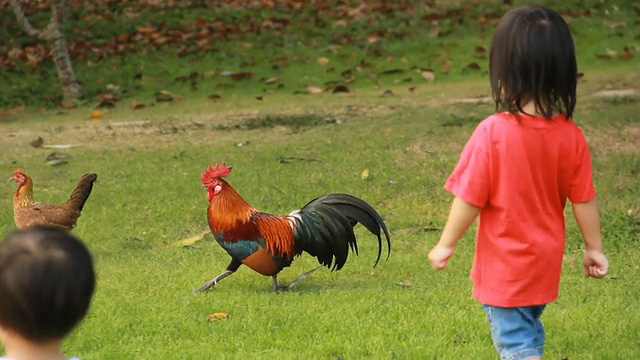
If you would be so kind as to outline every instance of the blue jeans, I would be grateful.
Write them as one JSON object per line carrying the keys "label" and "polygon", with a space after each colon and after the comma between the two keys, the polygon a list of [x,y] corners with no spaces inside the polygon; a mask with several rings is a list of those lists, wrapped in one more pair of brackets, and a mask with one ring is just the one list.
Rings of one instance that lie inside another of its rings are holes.
{"label": "blue jeans", "polygon": [[523,360],[542,356],[545,338],[544,328],[540,320],[540,317],[546,305],[506,308],[487,305],[482,305],[491,328],[492,339],[495,347],[499,354],[501,360]]}

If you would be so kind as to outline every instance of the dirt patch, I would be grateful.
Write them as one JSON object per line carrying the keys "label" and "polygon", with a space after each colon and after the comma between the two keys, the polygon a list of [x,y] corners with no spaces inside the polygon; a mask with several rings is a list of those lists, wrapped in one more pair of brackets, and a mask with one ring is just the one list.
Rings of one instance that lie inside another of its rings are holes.
{"label": "dirt patch", "polygon": [[628,124],[624,125],[616,125],[592,127],[585,127],[583,130],[588,141],[592,152],[592,156],[602,159],[607,159],[614,154],[629,154],[640,155],[640,124]]}
{"label": "dirt patch", "polygon": [[316,126],[331,126],[350,121],[361,121],[372,116],[385,116],[395,111],[395,107],[387,105],[349,105],[333,111],[313,112],[304,109],[265,114],[258,111],[250,111],[219,113],[214,115],[162,116],[146,117],[113,121],[100,120],[67,122],[61,125],[31,124],[26,125],[15,122],[2,124],[3,130],[0,138],[3,144],[11,148],[30,146],[31,142],[41,137],[46,145],[54,144],[79,146],[92,149],[142,148],[149,149],[170,147],[178,143],[201,144],[210,143],[213,136],[218,141],[233,141],[239,132],[254,131],[274,131],[281,132],[283,128],[293,132]]}

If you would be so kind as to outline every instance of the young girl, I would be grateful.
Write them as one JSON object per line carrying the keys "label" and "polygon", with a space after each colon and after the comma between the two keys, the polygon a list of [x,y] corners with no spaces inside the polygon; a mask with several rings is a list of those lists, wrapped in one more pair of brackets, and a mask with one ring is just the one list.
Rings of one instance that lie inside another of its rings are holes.
{"label": "young girl", "polygon": [[475,256],[471,276],[473,283],[473,296],[481,303],[490,324],[493,342],[502,359],[538,359],[542,356],[545,336],[540,317],[546,304],[557,299],[565,238],[564,209],[567,198],[571,201],[574,215],[584,239],[584,272],[586,276],[601,278],[607,274],[608,262],[602,251],[599,215],[592,178],[591,158],[585,138],[572,119],[576,99],[577,69],[573,41],[567,25],[558,13],[543,7],[521,7],[508,12],[498,24],[490,50],[490,81],[497,108],[506,111],[494,114],[480,123],[463,150],[459,162],[444,187],[455,196],[446,225],[439,241],[428,255],[434,270],[444,270],[457,242],[479,214]]}

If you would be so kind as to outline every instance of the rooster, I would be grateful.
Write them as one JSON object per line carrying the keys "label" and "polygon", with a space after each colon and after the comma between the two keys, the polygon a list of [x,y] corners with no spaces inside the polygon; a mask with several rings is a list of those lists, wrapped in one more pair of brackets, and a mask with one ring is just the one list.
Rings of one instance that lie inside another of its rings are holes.
{"label": "rooster", "polygon": [[218,282],[232,274],[243,264],[263,275],[272,277],[273,292],[291,287],[321,266],[303,274],[286,287],[278,284],[277,276],[283,268],[290,266],[295,256],[305,252],[315,257],[321,265],[334,270],[340,270],[346,262],[350,249],[358,254],[357,244],[353,228],[358,222],[378,238],[378,254],[374,267],[380,259],[383,246],[381,236],[381,230],[385,236],[389,255],[391,250],[389,234],[386,226],[379,214],[366,202],[352,195],[335,193],[314,199],[300,209],[285,216],[273,215],[259,211],[247,203],[223,178],[231,173],[231,168],[224,164],[215,167],[209,166],[202,175],[201,180],[208,193],[207,198],[210,203],[208,209],[208,222],[213,235],[217,241],[232,258],[224,273],[223,272],[193,291],[198,292],[213,288]]}
{"label": "rooster", "polygon": [[82,209],[92,190],[93,184],[97,177],[95,173],[87,173],[80,179],[76,187],[71,194],[69,199],[63,204],[47,204],[34,201],[33,188],[33,182],[30,176],[22,171],[21,169],[17,169],[9,180],[14,180],[19,186],[14,197],[14,220],[17,228],[22,229],[38,225],[49,225],[68,230],[72,229],[81,213]]}

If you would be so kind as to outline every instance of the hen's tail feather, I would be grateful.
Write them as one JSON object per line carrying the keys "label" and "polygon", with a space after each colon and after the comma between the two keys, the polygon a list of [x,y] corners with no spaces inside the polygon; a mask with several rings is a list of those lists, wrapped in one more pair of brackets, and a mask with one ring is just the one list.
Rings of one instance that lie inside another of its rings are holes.
{"label": "hen's tail feather", "polygon": [[[346,261],[349,247],[358,255],[357,243],[352,228],[359,222],[378,238],[378,255],[374,266],[378,264],[382,251],[381,229],[386,239],[389,255],[391,249],[389,233],[383,220],[373,207],[361,199],[349,194],[334,193],[312,200],[301,209],[300,213],[305,215],[303,222],[310,221],[314,224],[304,230],[311,236],[316,235],[325,241],[313,241],[305,242],[305,251],[318,258],[319,262],[329,268],[335,255],[335,262],[332,270],[340,270]],[[312,229],[316,234],[309,234]]]}
{"label": "hen's tail feather", "polygon": [[94,181],[97,179],[97,175],[94,173],[87,173],[80,179],[76,187],[71,194],[69,199],[67,200],[66,205],[78,211],[81,211],[92,190]]}

